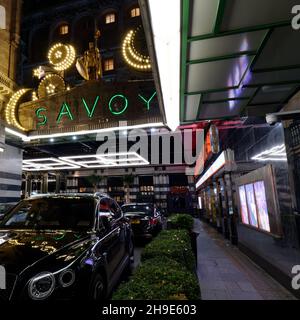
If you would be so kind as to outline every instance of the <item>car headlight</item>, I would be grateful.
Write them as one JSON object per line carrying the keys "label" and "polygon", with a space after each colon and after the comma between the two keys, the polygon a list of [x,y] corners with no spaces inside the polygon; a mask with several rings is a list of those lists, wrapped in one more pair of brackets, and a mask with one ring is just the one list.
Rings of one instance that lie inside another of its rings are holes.
{"label": "car headlight", "polygon": [[28,290],[29,295],[31,299],[36,300],[43,300],[49,297],[52,293],[55,287],[55,278],[53,274],[48,272],[46,272],[38,275],[33,278],[29,281]]}
{"label": "car headlight", "polygon": [[64,288],[69,287],[74,284],[75,280],[75,272],[73,270],[69,269],[67,269],[60,273],[59,277],[59,281],[60,285]]}

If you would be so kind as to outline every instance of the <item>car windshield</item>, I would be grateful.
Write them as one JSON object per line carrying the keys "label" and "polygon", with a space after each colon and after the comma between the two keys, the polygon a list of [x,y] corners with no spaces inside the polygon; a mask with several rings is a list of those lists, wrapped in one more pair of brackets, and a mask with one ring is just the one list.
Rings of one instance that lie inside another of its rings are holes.
{"label": "car windshield", "polygon": [[12,229],[33,229],[44,230],[42,229],[67,230],[80,229],[85,230],[90,229],[93,227],[95,211],[95,204],[93,199],[75,197],[69,198],[64,198],[56,197],[54,198],[44,198],[22,201],[10,212],[0,224],[0,228],[5,229],[7,228]]}
{"label": "car windshield", "polygon": [[121,208],[126,216],[126,213],[140,213],[149,216],[153,216],[154,212],[153,207],[150,205],[126,205]]}
{"label": "car windshield", "polygon": [[0,204],[0,214],[4,214],[7,213],[8,210],[14,206],[11,204]]}

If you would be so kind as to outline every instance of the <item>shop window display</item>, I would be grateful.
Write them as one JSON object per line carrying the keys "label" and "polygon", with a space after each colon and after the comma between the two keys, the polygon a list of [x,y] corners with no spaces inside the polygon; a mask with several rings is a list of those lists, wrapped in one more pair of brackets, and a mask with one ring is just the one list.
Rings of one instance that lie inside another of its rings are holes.
{"label": "shop window display", "polygon": [[248,211],[247,206],[247,202],[246,197],[245,188],[244,186],[240,186],[239,189],[239,193],[241,205],[241,214],[242,222],[245,224],[249,224]]}
{"label": "shop window display", "polygon": [[241,217],[243,224],[250,225],[261,230],[265,231],[270,232],[270,227],[268,210],[266,198],[265,186],[264,181],[257,181],[257,182],[245,185],[239,186],[239,194],[241,209]]}
{"label": "shop window display", "polygon": [[270,227],[268,211],[267,203],[266,198],[265,186],[263,181],[259,181],[254,184],[255,194],[257,206],[258,219],[260,228],[266,231],[270,232]]}

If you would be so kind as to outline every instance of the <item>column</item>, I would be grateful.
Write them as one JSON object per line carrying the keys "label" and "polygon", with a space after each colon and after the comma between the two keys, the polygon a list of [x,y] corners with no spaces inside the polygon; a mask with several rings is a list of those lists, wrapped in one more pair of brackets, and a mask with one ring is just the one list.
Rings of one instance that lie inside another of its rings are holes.
{"label": "column", "polygon": [[32,190],[32,181],[31,177],[32,178],[31,174],[27,173],[26,172],[25,180],[26,178],[25,187],[25,198],[30,197]]}
{"label": "column", "polygon": [[60,193],[60,186],[61,178],[60,180],[61,176],[60,178],[60,173],[56,173],[56,186],[55,193],[58,194]]}
{"label": "column", "polygon": [[41,184],[42,193],[48,193],[48,173],[49,172],[45,173],[42,176],[42,180],[41,182],[42,186]]}

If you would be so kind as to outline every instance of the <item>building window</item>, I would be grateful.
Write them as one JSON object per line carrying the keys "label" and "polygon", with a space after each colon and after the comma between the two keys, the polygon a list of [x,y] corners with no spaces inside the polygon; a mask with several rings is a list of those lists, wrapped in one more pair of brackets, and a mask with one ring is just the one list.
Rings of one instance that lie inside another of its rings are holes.
{"label": "building window", "polygon": [[114,59],[112,58],[107,58],[109,59],[105,59],[104,62],[104,71],[110,71],[114,70]]}
{"label": "building window", "polygon": [[65,35],[69,33],[69,26],[67,24],[63,24],[65,25],[60,26],[60,33],[61,35]]}
{"label": "building window", "polygon": [[146,196],[150,196],[154,195],[154,186],[140,186],[140,191],[141,195]]}
{"label": "building window", "polygon": [[116,20],[116,15],[114,13],[110,13],[106,15],[105,19],[105,23],[108,24],[114,23]]}
{"label": "building window", "polygon": [[138,7],[134,8],[131,10],[131,18],[137,17],[140,16],[140,8]]}
{"label": "building window", "polygon": [[0,6],[0,29],[4,29],[2,30],[6,29],[6,11],[4,6]]}

